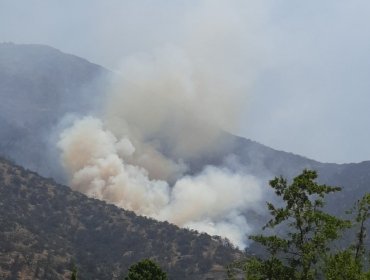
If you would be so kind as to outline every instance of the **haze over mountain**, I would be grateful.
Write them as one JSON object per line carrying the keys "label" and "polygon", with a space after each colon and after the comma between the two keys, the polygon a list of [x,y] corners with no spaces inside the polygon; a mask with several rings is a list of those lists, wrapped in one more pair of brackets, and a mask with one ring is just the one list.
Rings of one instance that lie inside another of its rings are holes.
{"label": "haze over mountain", "polygon": [[55,149],[55,145],[50,143],[53,137],[53,131],[67,113],[85,114],[96,108],[99,95],[103,93],[103,78],[109,73],[104,68],[72,55],[67,55],[53,48],[39,45],[18,45],[10,43],[1,43],[0,48],[0,126],[1,132],[0,147],[2,155],[10,158],[26,167],[38,172],[44,176],[56,178],[63,181],[63,172],[58,162],[58,156]]}
{"label": "haze over mountain", "polygon": [[[22,165],[45,176],[50,176],[63,183],[72,183],[72,187],[91,196],[99,198],[128,209],[163,220],[175,221],[180,225],[204,230],[213,234],[220,234],[232,238],[242,246],[246,244],[245,234],[249,234],[259,229],[264,219],[255,218],[264,215],[264,201],[269,199],[267,188],[267,181],[278,174],[292,178],[304,168],[317,169],[322,182],[341,186],[345,189],[329,203],[330,210],[337,214],[341,214],[351,206],[354,201],[367,191],[370,180],[370,162],[355,164],[325,164],[296,155],[272,149],[247,139],[240,138],[224,132],[208,133],[203,135],[216,135],[213,147],[186,154],[181,153],[181,140],[177,128],[167,135],[169,121],[152,134],[143,128],[139,134],[126,131],[128,138],[116,139],[125,136],[111,125],[101,124],[93,118],[85,122],[107,141],[110,152],[101,154],[96,158],[90,158],[87,167],[101,168],[101,163],[113,156],[118,156],[114,161],[118,168],[111,177],[121,181],[122,170],[135,170],[136,173],[128,173],[125,183],[113,184],[103,177],[102,173],[97,173],[82,184],[77,181],[67,181],[68,172],[72,177],[85,168],[84,163],[74,171],[69,169],[66,175],[60,162],[60,151],[57,147],[62,132],[85,115],[104,117],[102,111],[106,101],[107,89],[111,90],[112,73],[101,67],[74,56],[65,54],[46,46],[32,45],[0,44],[1,95],[2,101],[0,124],[3,132],[0,138],[0,153]],[[164,173],[153,173],[147,154],[169,170],[173,177],[162,177]],[[168,213],[177,213],[170,207],[179,207],[183,213],[190,210],[199,203],[199,209],[180,223],[177,216],[168,216]],[[135,206],[126,190],[123,197],[119,192],[125,184],[135,187],[127,191],[132,191],[136,200],[138,190],[143,192],[142,200]],[[99,138],[92,134],[85,134],[90,130],[84,130],[82,141],[84,149]],[[136,114],[147,114],[152,108],[142,110],[134,110],[128,117],[135,121],[140,129],[143,119],[136,119]],[[200,130],[196,133],[190,127],[186,142],[195,140],[205,132]],[[73,138],[69,133],[63,135],[69,137],[59,149],[70,149]],[[161,207],[155,199],[157,195],[166,202]],[[188,190],[187,197],[174,195],[173,189],[182,194]],[[72,155],[81,157],[81,150],[72,150]],[[179,118],[176,123],[183,127],[187,121]],[[106,188],[111,191],[118,191],[115,196],[105,193]],[[229,202],[223,201],[226,192],[231,195]],[[147,168],[148,174],[137,168],[136,166]],[[131,152],[143,156],[131,158]],[[115,105],[124,104],[127,100],[123,99]],[[91,188],[96,183],[95,179],[99,179],[99,185]],[[167,103],[177,109],[176,104]],[[152,121],[159,115],[153,114]],[[201,191],[206,185],[208,191]],[[216,182],[222,182],[218,188]],[[212,164],[212,168],[204,169]]]}
{"label": "haze over mountain", "polygon": [[121,70],[122,61],[133,55],[151,56],[153,51],[168,46],[177,46],[188,52],[197,52],[196,62],[207,62],[209,68],[221,74],[233,72],[233,77],[241,78],[245,83],[244,93],[249,96],[242,106],[243,114],[239,119],[239,126],[233,132],[277,149],[294,152],[324,162],[357,162],[370,159],[370,135],[365,128],[369,126],[370,81],[369,52],[370,39],[367,35],[370,27],[370,2],[365,0],[341,1],[307,1],[298,3],[294,0],[282,1],[269,0],[251,1],[240,0],[228,1],[208,0],[168,1],[131,1],[111,0],[108,4],[99,0],[61,1],[29,0],[21,4],[17,1],[2,1],[0,12],[0,40],[21,43],[46,44],[87,59],[111,69]]}

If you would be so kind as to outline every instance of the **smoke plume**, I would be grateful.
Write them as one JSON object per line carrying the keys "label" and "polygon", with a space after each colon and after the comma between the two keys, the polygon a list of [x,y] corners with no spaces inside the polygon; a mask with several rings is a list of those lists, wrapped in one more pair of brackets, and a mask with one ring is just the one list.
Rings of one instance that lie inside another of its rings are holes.
{"label": "smoke plume", "polygon": [[[92,117],[85,117],[74,122],[72,126],[64,131],[58,144],[62,152],[63,163],[71,177],[71,187],[89,196],[107,201],[125,209],[131,210],[139,214],[162,220],[166,220],[178,225],[226,237],[239,246],[246,246],[246,234],[250,233],[252,229],[242,214],[245,210],[257,209],[262,195],[258,182],[254,177],[233,172],[226,168],[206,167],[200,174],[193,176],[186,175],[179,178],[172,187],[164,180],[151,179],[148,170],[140,166],[129,163],[135,156],[136,149],[128,137],[117,138],[99,119]],[[154,152],[138,155],[142,157],[149,156]]]}
{"label": "smoke plume", "polygon": [[[212,5],[207,0],[204,5],[204,11],[194,15],[184,29],[184,39],[178,44],[169,44],[146,53],[139,53],[125,58],[120,69],[113,79],[105,101],[103,114],[79,118],[61,133],[58,145],[61,151],[62,162],[70,178],[70,185],[75,189],[90,196],[159,220],[166,220],[182,227],[186,227],[226,237],[241,248],[247,245],[247,235],[253,231],[253,225],[249,223],[244,214],[248,211],[258,212],[263,194],[257,179],[237,169],[226,167],[204,166],[202,170],[192,170],[189,162],[217,152],[226,144],[224,131],[233,131],[246,102],[247,80],[239,74],[241,65],[246,61],[242,59],[234,60],[243,49],[244,40],[234,40],[233,33],[241,34],[239,16],[220,3]],[[207,24],[203,23],[205,10],[208,18]]]}

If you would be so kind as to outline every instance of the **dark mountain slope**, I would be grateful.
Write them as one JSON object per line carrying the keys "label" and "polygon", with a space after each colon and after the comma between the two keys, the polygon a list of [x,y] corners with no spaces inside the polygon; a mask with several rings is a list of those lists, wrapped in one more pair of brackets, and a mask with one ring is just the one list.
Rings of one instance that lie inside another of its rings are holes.
{"label": "dark mountain slope", "polygon": [[240,252],[232,248],[220,239],[182,229],[170,224],[136,216],[135,214],[97,200],[91,199],[64,186],[57,185],[51,180],[45,179],[20,167],[15,166],[4,160],[0,161],[0,279],[69,279],[73,261],[79,269],[79,279],[122,279],[131,264],[143,258],[152,258],[159,262],[164,269],[169,272],[170,279],[225,279],[223,266],[240,256]]}
{"label": "dark mountain slope", "polygon": [[109,71],[99,66],[72,55],[65,54],[53,48],[39,45],[20,45],[9,43],[2,43],[0,47],[0,148],[1,154],[10,158],[22,165],[48,176],[61,177],[60,173],[53,157],[53,151],[46,151],[50,148],[49,141],[53,129],[67,113],[74,113],[85,114],[94,109],[99,101],[98,97],[102,95],[105,78],[109,75]]}

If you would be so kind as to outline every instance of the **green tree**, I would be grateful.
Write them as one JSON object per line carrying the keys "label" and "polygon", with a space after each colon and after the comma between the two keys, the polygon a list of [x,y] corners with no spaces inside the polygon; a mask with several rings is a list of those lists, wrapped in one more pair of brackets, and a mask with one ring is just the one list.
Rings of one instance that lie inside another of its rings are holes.
{"label": "green tree", "polygon": [[365,252],[365,248],[364,243],[366,236],[366,222],[370,217],[370,193],[368,193],[364,195],[362,199],[357,202],[354,208],[354,211],[356,211],[356,217],[355,219],[356,223],[359,227],[359,229],[357,235],[357,241],[355,245],[354,244],[355,255],[355,259],[357,263],[361,263]]}
{"label": "green tree", "polygon": [[270,185],[274,190],[277,196],[282,198],[282,206],[278,207],[271,203],[267,203],[268,209],[273,218],[267,224],[263,229],[272,229],[284,225],[288,232],[281,236],[273,235],[267,236],[262,234],[249,237],[253,240],[261,244],[267,249],[268,257],[264,259],[258,258],[252,258],[248,260],[244,268],[246,279],[252,279],[256,280],[261,279],[295,279],[306,280],[317,279],[321,273],[318,263],[323,263],[325,254],[329,249],[329,243],[333,240],[337,239],[342,229],[350,226],[349,222],[335,217],[325,213],[322,209],[324,205],[324,199],[325,195],[341,190],[339,188],[316,183],[317,175],[316,171],[304,170],[301,174],[294,178],[292,183],[288,184],[287,180],[282,177],[277,177],[270,181]]}
{"label": "green tree", "polygon": [[370,217],[370,195],[368,192],[358,201],[350,212],[351,214],[355,213],[353,225],[357,231],[357,237],[354,244],[345,250],[340,251],[327,257],[325,265],[325,275],[326,279],[335,280],[357,280],[370,279],[370,272],[363,272],[365,251],[366,226],[366,222]]}
{"label": "green tree", "polygon": [[167,277],[166,273],[162,271],[162,270],[156,263],[149,259],[145,259],[131,266],[129,269],[128,275],[125,278],[125,280],[165,280],[168,278]]}
{"label": "green tree", "polygon": [[325,279],[330,280],[370,280],[370,274],[362,271],[362,266],[358,262],[353,254],[352,250],[344,250],[336,253],[336,254],[328,256],[325,262],[324,271]]}
{"label": "green tree", "polygon": [[74,265],[72,270],[71,279],[72,280],[77,280],[78,279],[77,276],[77,269],[75,265]]}

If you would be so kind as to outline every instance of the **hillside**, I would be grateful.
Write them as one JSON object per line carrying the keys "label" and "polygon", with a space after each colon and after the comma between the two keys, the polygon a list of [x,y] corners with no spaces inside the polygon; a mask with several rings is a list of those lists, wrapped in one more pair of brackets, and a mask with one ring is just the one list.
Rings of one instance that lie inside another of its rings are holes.
{"label": "hillside", "polygon": [[84,114],[92,110],[96,107],[99,97],[103,92],[104,80],[110,72],[102,67],[75,56],[63,53],[57,49],[40,45],[21,45],[9,43],[0,43],[0,127],[1,131],[0,140],[0,153],[22,165],[46,176],[50,176],[62,180],[63,175],[57,163],[54,147],[49,144],[53,136],[53,131],[66,114]]}
{"label": "hillside", "polygon": [[133,213],[85,196],[61,185],[57,185],[51,180],[45,179],[32,172],[11,164],[7,161],[0,159],[0,203],[1,207],[0,218],[0,279],[68,279],[74,262],[78,268],[80,279],[122,279],[131,264],[143,258],[154,258],[169,273],[170,279],[224,279],[224,266],[241,254],[238,250],[233,249],[218,238],[179,228],[166,222],[160,222],[137,216]]}
{"label": "hillside", "polygon": [[[107,81],[112,73],[102,67],[75,56],[64,53],[51,47],[38,45],[20,45],[8,43],[0,44],[0,155],[10,159],[20,165],[44,176],[52,178],[60,183],[66,183],[65,175],[60,163],[59,155],[55,144],[57,139],[58,125],[69,114],[85,115],[92,111],[96,113],[102,106],[102,98],[108,85]],[[275,176],[282,175],[290,179],[297,175],[305,168],[318,170],[320,182],[343,187],[343,191],[331,197],[328,203],[328,208],[333,214],[341,215],[352,206],[354,201],[370,190],[370,161],[359,163],[343,164],[323,163],[297,155],[273,149],[251,140],[225,133],[223,139],[225,144],[209,153],[191,157],[186,163],[188,167],[186,173],[197,174],[207,165],[225,166],[229,167],[230,162],[244,173],[253,175],[259,178],[264,186],[268,187],[268,181]],[[258,229],[268,218],[244,213],[247,218],[252,220]]]}

